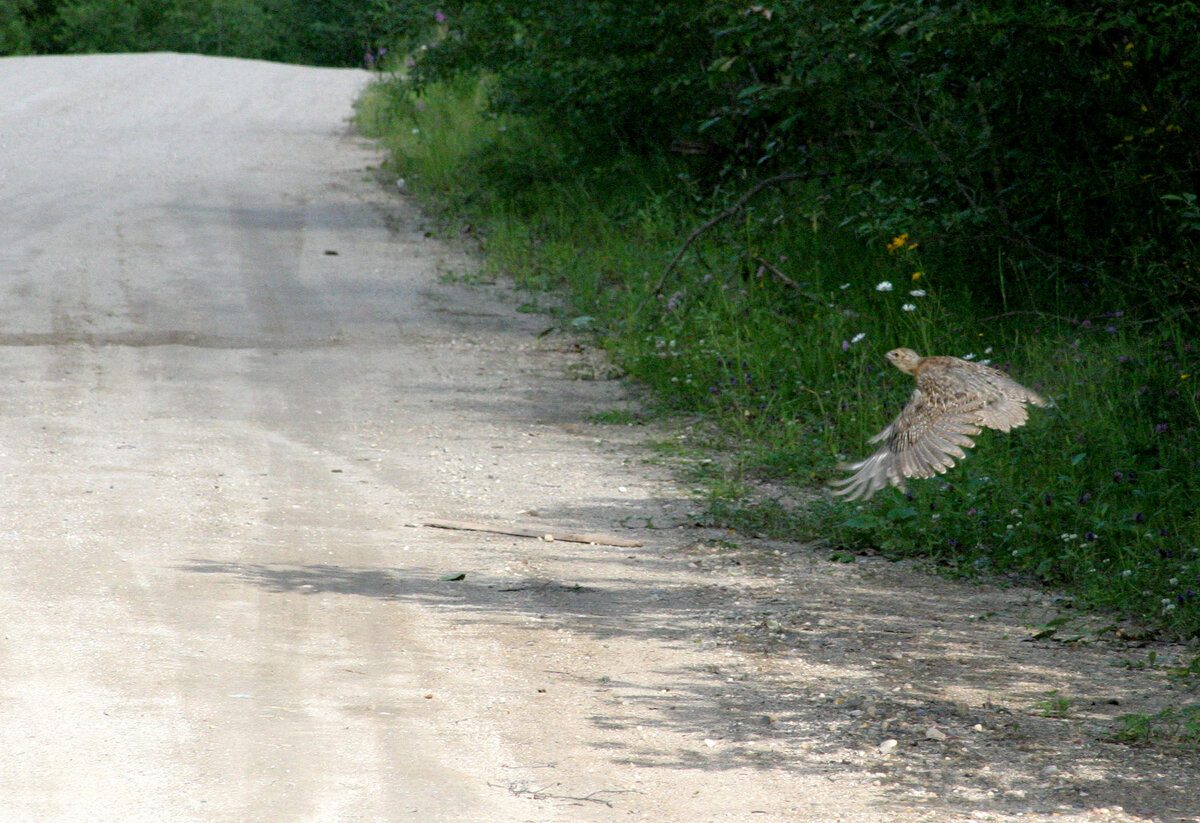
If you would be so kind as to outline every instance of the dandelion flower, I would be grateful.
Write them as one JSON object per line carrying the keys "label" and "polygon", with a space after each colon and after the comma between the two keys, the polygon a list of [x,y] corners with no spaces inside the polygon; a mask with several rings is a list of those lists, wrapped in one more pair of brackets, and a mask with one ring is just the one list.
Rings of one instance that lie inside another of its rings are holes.
{"label": "dandelion flower", "polygon": [[921,278],[923,274],[920,270],[913,273],[911,280],[915,281]]}
{"label": "dandelion flower", "polygon": [[889,292],[893,290],[893,284],[889,281],[884,280],[876,285],[875,290],[882,292]]}
{"label": "dandelion flower", "polygon": [[906,246],[909,236],[906,232],[893,238],[891,242],[886,247],[889,252],[895,252]]}
{"label": "dandelion flower", "polygon": [[906,312],[911,312],[916,310],[916,305],[911,303],[906,303],[901,306],[902,310]]}

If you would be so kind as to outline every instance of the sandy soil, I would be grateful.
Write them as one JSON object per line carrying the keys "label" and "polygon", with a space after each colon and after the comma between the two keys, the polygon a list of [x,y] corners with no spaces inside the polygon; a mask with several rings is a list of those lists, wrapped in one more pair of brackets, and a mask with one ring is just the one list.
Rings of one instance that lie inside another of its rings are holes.
{"label": "sandy soil", "polygon": [[[648,442],[677,432],[589,423],[591,414],[636,403],[621,381],[577,379],[595,371],[595,352],[560,335],[536,336],[548,323],[498,286],[454,286],[473,261],[426,235],[419,212],[370,173],[379,155],[349,130],[350,104],[368,79],[366,74],[164,54],[0,59],[0,373],[7,389],[0,403],[0,532],[7,573],[0,580],[0,821],[848,821],[1200,821],[1200,774],[1194,754],[1110,742],[1119,715],[1197,699],[1168,685],[1164,669],[1127,666],[1183,656],[1180,647],[1100,643],[1081,620],[1084,643],[1030,639],[1057,608],[1049,594],[961,585],[874,558],[831,564],[820,550],[699,529],[690,493],[649,457]],[[627,548],[415,526],[431,517],[604,533],[644,543]],[[1057,697],[1071,698],[1066,718],[1043,716]]]}

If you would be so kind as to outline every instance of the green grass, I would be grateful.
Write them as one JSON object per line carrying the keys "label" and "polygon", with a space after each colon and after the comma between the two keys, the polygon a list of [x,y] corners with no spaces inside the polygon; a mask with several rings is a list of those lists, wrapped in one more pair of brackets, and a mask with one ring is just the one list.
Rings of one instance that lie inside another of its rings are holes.
{"label": "green grass", "polygon": [[1200,748],[1200,705],[1190,705],[1179,707],[1170,707],[1151,714],[1133,714],[1123,716],[1119,719],[1122,725],[1115,738],[1124,742],[1140,743],[1158,740],[1176,743],[1193,749]]}
{"label": "green grass", "polygon": [[1074,699],[1060,694],[1057,689],[1048,692],[1045,699],[1034,704],[1033,708],[1038,715],[1043,717],[1064,719],[1072,716]]}
{"label": "green grass", "polygon": [[[717,436],[699,443],[721,454],[692,479],[705,487],[713,523],[828,544],[836,554],[867,549],[895,556],[924,556],[961,575],[1017,575],[1074,591],[1078,605],[1106,609],[1181,638],[1200,633],[1200,376],[1200,359],[1187,318],[1152,322],[1134,310],[1091,317],[1089,305],[1067,302],[1024,313],[975,304],[964,287],[972,272],[926,268],[919,248],[888,248],[889,237],[867,243],[838,230],[818,190],[803,181],[768,190],[696,240],[670,275],[663,274],[690,230],[717,212],[669,159],[612,161],[592,167],[519,118],[483,115],[484,83],[464,82],[414,95],[398,82],[378,86],[360,104],[359,127],[383,140],[392,158],[390,167],[449,227],[468,223],[478,230],[490,275],[510,277],[526,290],[555,292],[559,326],[588,329],[630,375],[648,388],[657,415],[687,414]],[[1030,424],[1008,435],[986,432],[970,457],[942,478],[910,483],[908,494],[889,489],[858,505],[810,493],[838,475],[837,462],[867,455],[869,439],[899,410],[912,388],[911,379],[886,365],[882,353],[898,345],[990,361],[1054,400],[1053,408],[1032,410]],[[760,480],[802,491],[776,501],[754,496]],[[746,187],[728,184],[729,201]]]}

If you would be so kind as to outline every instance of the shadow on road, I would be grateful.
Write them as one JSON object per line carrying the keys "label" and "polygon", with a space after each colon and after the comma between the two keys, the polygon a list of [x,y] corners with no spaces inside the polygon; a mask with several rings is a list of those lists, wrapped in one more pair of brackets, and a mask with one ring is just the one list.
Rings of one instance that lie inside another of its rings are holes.
{"label": "shadow on road", "polygon": [[[579,579],[501,578],[475,574],[449,581],[444,570],[352,567],[334,564],[242,564],[193,559],[185,571],[222,577],[279,594],[334,595],[421,604],[463,624],[503,624],[542,639],[547,631],[565,631],[603,641],[666,644],[688,649],[692,658],[713,662],[612,677],[557,674],[595,692],[605,711],[590,718],[597,728],[663,730],[672,745],[614,744],[604,747],[615,762],[685,769],[758,769],[822,775],[833,781],[854,775],[879,781],[897,806],[955,815],[984,810],[999,814],[1048,815],[1119,806],[1135,814],[1141,806],[1178,809],[1181,815],[1200,813],[1200,787],[1193,757],[1111,743],[1115,716],[1142,708],[1138,697],[1163,691],[1141,673],[1115,668],[1109,648],[1026,641],[1033,633],[1013,608],[1017,592],[985,590],[938,580],[896,576],[885,561],[866,561],[865,568],[837,566],[792,546],[786,554],[697,544],[682,550],[638,550],[639,582],[630,582],[628,550],[614,550],[604,565],[612,574]],[[552,568],[572,568],[572,547],[555,542]],[[688,579],[671,573],[683,564],[700,570]],[[879,749],[888,740],[897,741],[890,754]],[[596,569],[594,546],[586,559]],[[679,734],[696,745],[678,745]]]}

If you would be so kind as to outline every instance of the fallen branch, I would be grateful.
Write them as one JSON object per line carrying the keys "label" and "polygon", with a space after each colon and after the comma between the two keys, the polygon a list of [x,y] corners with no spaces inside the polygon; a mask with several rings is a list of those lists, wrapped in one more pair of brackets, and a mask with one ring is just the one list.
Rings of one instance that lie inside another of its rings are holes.
{"label": "fallen branch", "polygon": [[636,790],[597,790],[583,796],[577,796],[550,794],[548,790],[557,787],[560,783],[551,783],[539,789],[535,789],[522,782],[513,782],[503,786],[489,782],[489,786],[495,788],[505,788],[515,796],[539,800],[549,800],[572,801],[578,803],[587,802],[598,803],[613,809],[613,802],[596,796],[602,794],[611,794],[642,793]]}
{"label": "fallen branch", "polygon": [[554,532],[543,529],[514,525],[497,525],[451,520],[424,520],[414,525],[426,527],[454,530],[467,530],[541,539],[594,544],[631,548],[644,546],[642,542],[603,534]]}
{"label": "fallen branch", "polygon": [[781,282],[790,287],[795,289],[796,293],[814,302],[823,307],[828,308],[832,307],[832,305],[820,297],[804,291],[801,285],[786,275],[781,270],[760,257],[756,259],[760,266],[758,272],[769,271]]}
{"label": "fallen branch", "polygon": [[787,172],[759,181],[727,208],[691,231],[673,258],[666,267],[651,294],[660,294],[670,274],[678,264],[687,250],[696,239],[719,223],[732,216],[742,209],[747,202],[767,187],[792,180],[807,178],[810,174],[794,172]]}

